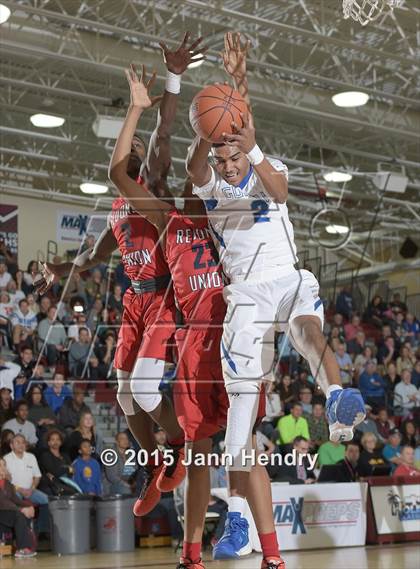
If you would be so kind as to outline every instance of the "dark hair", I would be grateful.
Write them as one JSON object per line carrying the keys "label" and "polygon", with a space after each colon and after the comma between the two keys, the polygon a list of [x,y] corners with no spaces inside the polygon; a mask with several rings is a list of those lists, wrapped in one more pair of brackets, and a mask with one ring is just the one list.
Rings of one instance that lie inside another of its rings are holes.
{"label": "dark hair", "polygon": [[46,442],[48,443],[53,435],[57,435],[60,437],[61,443],[62,445],[64,441],[64,437],[61,431],[53,428],[54,429],[49,430],[46,435]]}
{"label": "dark hair", "polygon": [[31,265],[34,263],[36,263],[38,267],[38,262],[36,260],[32,260],[30,261],[29,262],[27,268],[27,272],[30,273],[31,271]]}
{"label": "dark hair", "polygon": [[[2,457],[6,454],[10,452],[11,452],[10,442],[14,436],[14,432],[12,430],[8,429],[4,429],[1,433],[0,438],[0,453]],[[11,434],[12,436],[9,442],[7,442],[7,436],[8,438]]]}
{"label": "dark hair", "polygon": [[92,449],[92,443],[89,439],[83,438],[82,438],[79,445],[79,450],[80,450],[83,444],[87,443]]}
{"label": "dark hair", "polygon": [[27,401],[29,408],[33,406],[33,402],[32,397],[34,390],[38,389],[41,393],[41,398],[40,405],[44,407],[48,407],[48,405],[44,397],[43,390],[41,386],[40,385],[35,383],[35,384],[31,385],[30,389],[28,391],[25,396],[25,398]]}
{"label": "dark hair", "polygon": [[[33,351],[32,347],[27,344],[24,344],[20,349],[20,351],[21,353],[27,350],[31,350],[33,353]],[[21,300],[20,302],[22,302]]]}
{"label": "dark hair", "polygon": [[308,439],[302,436],[298,436],[294,438],[292,443],[293,445],[297,444],[301,442],[308,442]]}
{"label": "dark hair", "polygon": [[25,298],[27,297],[23,298],[20,300],[19,300],[18,304],[20,308],[21,304],[25,302],[26,303],[28,303],[27,299]]}
{"label": "dark hair", "polygon": [[292,407],[291,405],[292,408],[298,406],[301,408],[303,408],[302,404],[300,402],[296,401],[297,402],[293,402]]}
{"label": "dark hair", "polygon": [[80,332],[85,331],[88,333],[89,333],[89,329],[86,327],[80,327],[79,330],[79,335],[80,333]]}
{"label": "dark hair", "polygon": [[19,407],[25,406],[29,408],[28,402],[24,399],[20,399],[22,400],[18,400],[15,404],[15,412],[16,412],[21,408]]}
{"label": "dark hair", "polygon": [[355,446],[359,448],[360,451],[360,445],[356,441],[352,440],[344,442],[344,445],[346,449],[350,446]]}

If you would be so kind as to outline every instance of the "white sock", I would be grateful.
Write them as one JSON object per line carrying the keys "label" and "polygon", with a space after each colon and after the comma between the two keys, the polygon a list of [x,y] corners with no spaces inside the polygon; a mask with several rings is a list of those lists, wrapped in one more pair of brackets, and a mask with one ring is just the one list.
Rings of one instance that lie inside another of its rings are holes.
{"label": "white sock", "polygon": [[326,397],[328,398],[330,397],[332,392],[336,390],[340,390],[344,389],[340,386],[336,384],[332,384],[334,385],[330,385],[327,390]]}
{"label": "white sock", "polygon": [[241,516],[243,517],[245,513],[246,507],[246,499],[238,496],[231,496],[229,497],[228,498],[228,511],[231,512],[240,512]]}

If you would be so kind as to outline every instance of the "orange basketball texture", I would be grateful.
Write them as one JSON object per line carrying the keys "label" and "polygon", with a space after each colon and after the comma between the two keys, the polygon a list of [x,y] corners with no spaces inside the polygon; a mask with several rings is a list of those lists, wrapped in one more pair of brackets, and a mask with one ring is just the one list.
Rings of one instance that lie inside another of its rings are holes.
{"label": "orange basketball texture", "polygon": [[190,107],[189,117],[193,129],[201,138],[214,143],[218,143],[223,142],[222,133],[232,133],[231,121],[233,121],[240,126],[242,125],[241,113],[247,114],[247,106],[241,95],[232,86],[221,84],[214,84],[206,87],[199,92],[194,98]]}

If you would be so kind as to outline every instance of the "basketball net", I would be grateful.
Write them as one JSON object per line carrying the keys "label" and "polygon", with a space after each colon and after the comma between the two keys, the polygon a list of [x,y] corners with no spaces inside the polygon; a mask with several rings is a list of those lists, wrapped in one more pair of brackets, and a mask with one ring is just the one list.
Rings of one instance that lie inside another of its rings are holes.
{"label": "basketball net", "polygon": [[364,26],[370,22],[376,20],[383,13],[392,11],[395,7],[399,7],[404,0],[343,0],[343,8],[344,18],[346,19],[350,17]]}

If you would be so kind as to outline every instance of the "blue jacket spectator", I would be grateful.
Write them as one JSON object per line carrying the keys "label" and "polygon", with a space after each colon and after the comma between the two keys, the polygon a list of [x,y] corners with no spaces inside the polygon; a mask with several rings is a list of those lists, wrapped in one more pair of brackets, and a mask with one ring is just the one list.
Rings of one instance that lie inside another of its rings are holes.
{"label": "blue jacket spectator", "polygon": [[91,456],[92,449],[90,440],[83,439],[79,448],[80,457],[73,462],[74,474],[73,479],[80,487],[85,494],[97,495],[98,496],[102,494],[101,479],[101,469],[98,461]]}
{"label": "blue jacket spectator", "polygon": [[338,295],[336,301],[336,312],[343,315],[347,320],[350,320],[353,310],[353,299],[351,294],[345,286]]}
{"label": "blue jacket spectator", "polygon": [[388,442],[384,447],[382,451],[383,456],[386,460],[392,467],[391,474],[401,462],[400,454],[401,448],[401,435],[398,429],[395,428],[390,431]]}
{"label": "blue jacket spectator", "polygon": [[376,372],[376,363],[370,359],[366,364],[365,371],[360,375],[359,382],[359,388],[365,402],[375,408],[379,406],[384,406],[386,389],[386,384],[382,377]]}
{"label": "blue jacket spectator", "polygon": [[63,374],[59,373],[55,373],[52,381],[52,385],[45,390],[44,395],[46,401],[49,406],[53,409],[54,413],[58,412],[62,406],[66,398],[72,397],[72,394],[70,390],[64,383],[64,378]]}

